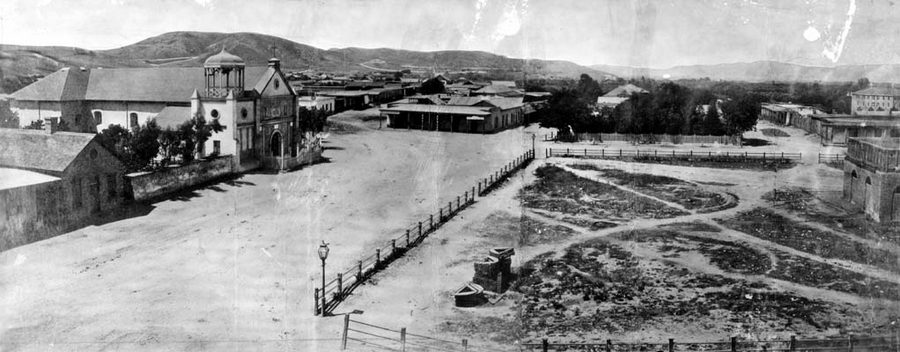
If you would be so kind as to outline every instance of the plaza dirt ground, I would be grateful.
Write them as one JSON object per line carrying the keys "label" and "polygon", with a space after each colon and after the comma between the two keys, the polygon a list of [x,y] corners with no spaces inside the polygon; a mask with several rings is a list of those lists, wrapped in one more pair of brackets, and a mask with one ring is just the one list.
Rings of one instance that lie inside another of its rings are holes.
{"label": "plaza dirt ground", "polygon": [[0,253],[0,351],[205,350],[295,350],[300,346],[326,351],[317,328],[323,320],[313,317],[313,286],[321,280],[316,248],[322,240],[331,244],[328,269],[345,268],[402,229],[474,186],[476,182],[531,147],[530,130],[517,129],[486,135],[378,129],[378,122],[361,119],[378,111],[348,112],[332,118],[336,126],[325,141],[325,162],[282,174],[253,173],[174,196],[153,204],[146,215],[86,228]]}
{"label": "plaza dirt ground", "polygon": [[[300,350],[329,351],[337,349],[342,321],[339,317],[319,318],[312,315],[312,291],[320,277],[320,263],[314,251],[322,239],[330,243],[329,272],[347,267],[404,228],[473,186],[476,181],[531,147],[531,133],[545,134],[534,126],[485,136],[417,131],[377,130],[377,121],[359,118],[367,113],[352,112],[332,119],[338,122],[327,139],[324,163],[281,174],[250,174],[155,203],[146,215],[83,229],[47,240],[0,253],[0,351],[189,350],[193,351]],[[770,145],[742,150],[804,152],[802,164],[777,173],[591,160],[602,168],[667,176],[704,185],[707,190],[732,192],[740,201],[737,206],[708,214],[682,208],[688,215],[659,219],[617,222],[615,227],[596,230],[572,224],[559,215],[522,207],[519,190],[535,181],[534,170],[548,161],[538,160],[488,197],[482,198],[355,292],[333,312],[365,311],[353,318],[391,328],[408,327],[411,332],[456,340],[469,337],[472,345],[510,349],[523,340],[510,339],[502,324],[515,319],[514,300],[506,297],[495,304],[473,309],[453,308],[451,293],[472,278],[472,263],[494,246],[515,246],[514,267],[518,267],[539,255],[629,229],[650,229],[669,224],[699,221],[718,227],[712,218],[726,218],[766,204],[761,196],[776,187],[803,187],[831,196],[839,193],[841,172],[815,162],[815,152],[834,152],[820,147],[815,138],[795,129],[780,128],[796,138],[772,137],[750,132],[748,136],[772,141]],[[801,296],[848,304],[862,311],[900,309],[894,302],[887,302],[765,278],[773,287]],[[670,322],[616,335],[622,341],[656,339],[676,333],[694,340],[722,340],[726,331]],[[825,260],[722,227],[722,236],[813,260]],[[597,172],[567,168],[584,160],[552,159],[548,162],[587,178],[597,179]],[[541,223],[540,232],[524,236],[521,224]],[[738,149],[733,146],[693,146],[662,146],[685,149]],[[853,271],[867,272],[870,266],[831,261]],[[878,271],[880,279],[900,282],[895,273]],[[722,272],[697,265],[690,269]],[[538,150],[555,144],[538,142]],[[605,146],[635,148],[624,143]]]}

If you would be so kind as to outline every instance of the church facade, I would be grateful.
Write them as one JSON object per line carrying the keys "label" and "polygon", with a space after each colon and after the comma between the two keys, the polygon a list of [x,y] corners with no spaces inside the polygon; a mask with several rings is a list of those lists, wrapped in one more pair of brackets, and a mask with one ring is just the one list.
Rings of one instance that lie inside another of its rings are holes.
{"label": "church facade", "polygon": [[238,172],[261,167],[271,169],[286,169],[317,159],[320,149],[313,133],[298,129],[298,95],[288,83],[277,58],[270,59],[267,66],[248,67],[242,58],[229,53],[223,49],[220,53],[210,56],[202,67],[174,68],[81,69],[73,68],[62,69],[12,94],[10,107],[20,116],[20,126],[30,125],[33,121],[55,116],[69,131],[97,133],[115,124],[131,129],[144,125],[152,118],[163,128],[175,128],[196,116],[203,116],[207,123],[216,120],[225,129],[213,134],[199,150],[199,157],[214,155],[232,155]]}

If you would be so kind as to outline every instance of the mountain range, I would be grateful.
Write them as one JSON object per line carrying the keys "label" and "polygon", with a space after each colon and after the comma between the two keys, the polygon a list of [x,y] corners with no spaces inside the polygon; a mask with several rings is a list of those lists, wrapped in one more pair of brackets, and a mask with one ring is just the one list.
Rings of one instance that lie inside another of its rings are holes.
{"label": "mountain range", "polygon": [[576,77],[585,72],[596,79],[611,78],[607,73],[567,61],[549,60],[529,60],[517,59],[480,51],[446,51],[424,52],[390,49],[345,48],[324,50],[278,37],[253,33],[170,32],[123,47],[107,50],[89,50],[75,47],[0,45],[0,78],[6,93],[28,83],[36,77],[48,74],[64,67],[112,68],[117,67],[181,67],[202,65],[206,58],[217,53],[224,48],[230,52],[243,58],[248,66],[263,65],[274,55],[282,59],[282,66],[287,70],[315,69],[332,72],[383,71],[398,71],[406,69],[423,72],[470,71],[488,71],[521,77],[526,69],[528,77]]}
{"label": "mountain range", "polygon": [[773,61],[754,61],[756,62],[702,65],[678,66],[666,69],[639,68],[623,66],[603,65],[591,65],[592,68],[626,78],[638,78],[643,77],[658,79],[702,79],[759,82],[775,81],[780,82],[854,82],[864,77],[873,82],[895,82],[900,81],[900,65],[896,64],[868,65],[843,65],[831,67],[809,66]]}

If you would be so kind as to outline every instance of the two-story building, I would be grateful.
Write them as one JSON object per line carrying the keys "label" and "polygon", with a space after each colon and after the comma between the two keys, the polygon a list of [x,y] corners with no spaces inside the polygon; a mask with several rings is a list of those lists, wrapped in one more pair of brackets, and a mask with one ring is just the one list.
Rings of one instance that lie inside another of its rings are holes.
{"label": "two-story building", "polygon": [[891,222],[900,222],[900,138],[851,138],[848,143],[848,148],[844,166],[843,198],[853,205],[862,209],[866,215],[876,221],[884,223]]}

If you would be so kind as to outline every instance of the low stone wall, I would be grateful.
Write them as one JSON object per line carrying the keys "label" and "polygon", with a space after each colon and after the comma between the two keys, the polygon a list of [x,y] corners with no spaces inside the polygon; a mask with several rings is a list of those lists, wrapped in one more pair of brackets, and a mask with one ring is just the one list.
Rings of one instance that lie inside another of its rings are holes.
{"label": "low stone wall", "polygon": [[229,156],[214,159],[195,162],[187,165],[172,167],[157,171],[128,174],[125,177],[135,201],[144,201],[156,198],[215,179],[235,174],[234,159]]}
{"label": "low stone wall", "polygon": [[286,156],[282,162],[282,157],[265,157],[261,160],[263,168],[274,170],[293,170],[305,165],[313,164],[321,160],[323,149],[319,144],[311,147],[301,149],[295,157]]}

